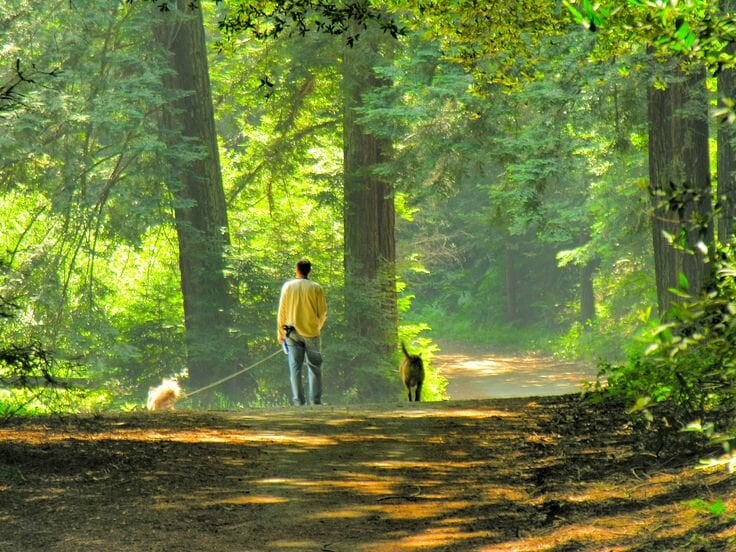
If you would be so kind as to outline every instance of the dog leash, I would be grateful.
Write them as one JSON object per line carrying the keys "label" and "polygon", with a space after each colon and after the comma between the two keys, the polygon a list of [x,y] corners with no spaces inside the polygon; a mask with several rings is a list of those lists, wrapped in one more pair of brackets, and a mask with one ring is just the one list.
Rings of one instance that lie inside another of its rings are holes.
{"label": "dog leash", "polygon": [[282,349],[280,348],[272,354],[266,357],[247,367],[242,369],[235,373],[225,377],[219,380],[201,388],[196,390],[189,393],[184,394],[185,398],[191,397],[193,395],[212,388],[221,384],[250,370],[272,358],[278,354],[282,353]]}

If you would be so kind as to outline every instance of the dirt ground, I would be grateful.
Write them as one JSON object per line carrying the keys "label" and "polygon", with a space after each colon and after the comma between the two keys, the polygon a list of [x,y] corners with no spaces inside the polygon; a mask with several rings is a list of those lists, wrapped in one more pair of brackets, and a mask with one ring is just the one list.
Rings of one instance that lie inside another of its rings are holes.
{"label": "dirt ground", "polygon": [[468,350],[467,344],[442,343],[441,352],[432,360],[440,372],[448,381],[447,391],[450,397],[455,400],[561,395],[582,392],[586,382],[595,382],[598,370],[594,364],[579,362],[569,362],[531,355],[526,356],[495,354],[490,354],[482,347],[476,351]]}
{"label": "dirt ground", "polygon": [[609,551],[736,550],[736,477],[724,471],[694,470],[699,454],[675,448],[656,456],[642,447],[642,439],[618,409],[595,407],[573,395],[550,397],[495,399],[340,407],[332,406],[215,412],[138,413],[73,419],[11,420],[0,426],[0,550],[18,552],[49,551],[310,551],[333,552],[374,551]]}

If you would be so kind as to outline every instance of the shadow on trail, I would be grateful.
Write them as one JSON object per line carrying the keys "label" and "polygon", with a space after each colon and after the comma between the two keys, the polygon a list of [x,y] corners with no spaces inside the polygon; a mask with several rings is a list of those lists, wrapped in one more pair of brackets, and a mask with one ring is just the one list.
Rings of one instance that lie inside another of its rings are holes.
{"label": "shadow on trail", "polygon": [[733,496],[734,483],[726,474],[694,472],[692,456],[663,467],[640,451],[630,427],[621,416],[590,407],[574,397],[560,397],[339,408],[335,407],[218,413],[189,412],[161,415],[123,415],[70,423],[20,421],[0,431],[0,550],[111,550],[346,551],[473,550],[511,551],[636,549],[671,550],[684,543],[707,538],[711,550],[725,549],[736,536],[731,520],[706,515],[685,504],[694,497]]}

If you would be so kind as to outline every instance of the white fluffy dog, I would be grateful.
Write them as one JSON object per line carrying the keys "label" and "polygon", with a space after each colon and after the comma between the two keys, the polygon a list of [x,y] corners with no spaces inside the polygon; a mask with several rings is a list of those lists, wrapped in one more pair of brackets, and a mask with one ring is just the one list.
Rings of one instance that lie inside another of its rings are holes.
{"label": "white fluffy dog", "polygon": [[148,393],[147,408],[150,411],[165,410],[173,410],[176,402],[182,394],[181,388],[176,380],[166,378],[159,386],[150,388]]}

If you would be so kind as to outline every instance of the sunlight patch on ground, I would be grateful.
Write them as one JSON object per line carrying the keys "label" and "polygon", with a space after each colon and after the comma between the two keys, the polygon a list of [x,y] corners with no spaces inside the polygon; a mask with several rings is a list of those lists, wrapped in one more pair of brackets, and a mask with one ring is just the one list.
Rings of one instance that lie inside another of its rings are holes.
{"label": "sunlight patch on ground", "polygon": [[[325,424],[331,426],[335,427],[339,427],[352,424],[359,424],[365,421],[357,418],[348,417],[343,418],[334,418],[327,420],[325,420]],[[375,426],[364,429],[380,429]]]}
{"label": "sunlight patch on ground", "polygon": [[233,505],[255,505],[276,504],[280,504],[288,502],[288,499],[282,497],[265,495],[252,496],[248,495],[233,497],[222,500],[205,503],[204,506],[214,506],[222,504]]}
{"label": "sunlight patch on ground", "polygon": [[[367,435],[359,430],[353,433],[340,435],[339,440],[340,444],[350,444],[354,443],[357,445],[363,445],[368,441],[376,443],[384,441],[389,442],[393,441],[393,437],[391,435],[371,433]],[[385,428],[383,428],[384,432]]]}
{"label": "sunlight patch on ground", "polygon": [[496,486],[491,487],[487,487],[477,494],[484,500],[489,502],[508,501],[521,503],[525,503],[529,501],[529,496],[524,490],[517,487],[510,486],[506,487]]}
{"label": "sunlight patch on ground", "polygon": [[660,497],[665,497],[672,492],[673,485],[684,476],[689,477],[694,477],[694,470],[686,470],[675,473],[664,473],[655,475],[645,479],[638,484],[631,484],[631,480],[622,480],[620,484],[614,485],[609,481],[570,482],[563,491],[551,492],[545,496],[545,500],[556,500],[560,502],[580,505],[608,503],[615,501],[623,501],[632,503],[653,501]]}
{"label": "sunlight patch on ground", "polygon": [[[571,484],[569,488],[564,491],[564,499],[569,502],[575,504],[584,504],[589,503],[594,504],[599,501],[606,500],[632,500],[632,495],[630,490],[622,487],[612,487],[609,481],[604,483],[582,484],[577,485]],[[581,488],[577,489],[578,485]]]}
{"label": "sunlight patch on ground", "polygon": [[345,491],[349,491],[363,495],[374,496],[381,496],[391,493],[394,486],[398,481],[394,480],[388,480],[383,478],[371,480],[365,480],[363,477],[361,480],[357,479],[350,481],[334,481],[328,484],[333,489],[339,489]]}
{"label": "sunlight patch on ground", "polygon": [[[337,510],[315,512],[306,517],[311,520],[330,519],[355,519],[379,516],[382,518],[397,521],[413,521],[430,520],[437,517],[446,515],[450,512],[462,510],[469,507],[473,503],[464,501],[441,502],[433,501],[407,502],[405,497],[398,495],[386,495],[382,501],[373,504],[336,509]],[[467,523],[471,520],[466,520],[458,523]]]}
{"label": "sunlight patch on ground", "polygon": [[667,502],[659,506],[639,509],[632,505],[631,513],[618,515],[600,516],[589,522],[571,523],[562,516],[552,520],[550,529],[545,533],[525,537],[505,543],[479,548],[479,550],[489,552],[539,552],[552,550],[567,549],[572,546],[582,549],[614,551],[631,549],[620,544],[645,536],[645,540],[665,541],[671,539],[686,539],[692,535],[696,535],[702,524],[704,514],[693,509],[684,504],[671,503]]}
{"label": "sunlight patch on ground", "polygon": [[[112,432],[98,433],[74,433],[73,442],[106,440],[115,441],[146,442],[151,441],[185,443],[269,444],[290,445],[296,444],[306,447],[319,447],[335,445],[337,441],[333,438],[327,436],[294,432],[254,432],[246,430],[216,430],[183,431],[167,430],[151,431],[136,429],[116,429]],[[4,441],[30,444],[35,445],[65,442],[71,440],[68,435],[57,433],[50,434],[42,428],[20,430],[0,430],[0,440]]]}
{"label": "sunlight patch on ground", "polygon": [[496,356],[492,354],[483,354],[479,356],[471,356],[460,354],[442,354],[437,356],[438,371],[449,380],[447,391],[451,398],[457,400],[528,396],[533,395],[554,395],[583,391],[583,382],[595,380],[597,369],[593,366],[582,363],[562,361],[550,358]]}
{"label": "sunlight patch on ground", "polygon": [[44,494],[36,495],[28,498],[26,502],[33,503],[39,502],[44,503],[63,497],[67,493],[67,489],[61,488],[48,488]]}
{"label": "sunlight patch on ground", "polygon": [[627,548],[617,548],[612,544],[615,540],[631,534],[632,527],[637,521],[630,518],[625,525],[616,530],[597,523],[571,526],[565,526],[559,529],[552,529],[547,534],[530,537],[523,537],[524,531],[520,532],[521,538],[503,543],[499,543],[488,546],[482,546],[478,548],[478,552],[542,552],[556,550],[592,550],[610,552],[618,550],[631,550]]}
{"label": "sunlight patch on ground", "polygon": [[495,534],[489,531],[466,531],[454,526],[443,526],[420,530],[415,534],[389,540],[380,541],[357,548],[362,552],[384,552],[388,551],[397,552],[424,550],[450,550],[452,546],[462,546],[463,542],[472,539],[491,538]]}
{"label": "sunlight patch on ground", "polygon": [[301,552],[307,550],[323,550],[328,547],[330,543],[325,544],[321,544],[314,541],[306,540],[280,540],[276,541],[271,541],[269,548],[271,550],[295,550]]}
{"label": "sunlight patch on ground", "polygon": [[473,408],[457,408],[437,410],[429,409],[416,408],[411,410],[398,410],[393,412],[397,417],[410,418],[421,418],[425,417],[440,418],[470,418],[475,419],[502,418],[510,418],[519,417],[519,413],[488,409],[481,408],[477,409]]}
{"label": "sunlight patch on ground", "polygon": [[352,479],[345,479],[344,474],[339,480],[327,481],[317,481],[305,479],[264,479],[256,482],[256,484],[267,486],[277,486],[305,490],[318,493],[331,493],[339,491],[348,491],[357,495],[368,496],[380,496],[392,493],[395,486],[399,481],[391,478],[372,478],[364,474],[351,474]]}
{"label": "sunlight patch on ground", "polygon": [[514,370],[515,366],[508,363],[504,363],[501,359],[497,360],[461,360],[458,364],[458,368],[462,370],[472,371],[476,375],[482,376],[485,375],[496,375],[506,373]]}
{"label": "sunlight patch on ground", "polygon": [[438,516],[444,516],[450,513],[460,511],[473,505],[472,501],[435,501],[425,500],[414,502],[403,502],[400,504],[385,504],[382,508],[382,515],[389,519],[398,521],[413,520],[432,519]]}
{"label": "sunlight patch on ground", "polygon": [[327,511],[322,511],[305,516],[306,520],[318,521],[324,519],[358,519],[366,517],[369,514],[364,510],[360,508],[344,508],[339,510]]}
{"label": "sunlight patch on ground", "polygon": [[490,461],[449,461],[445,460],[439,463],[430,461],[394,460],[382,460],[373,462],[364,462],[360,464],[362,466],[387,470],[421,469],[436,472],[444,472],[452,470],[480,469],[489,467]]}

